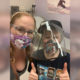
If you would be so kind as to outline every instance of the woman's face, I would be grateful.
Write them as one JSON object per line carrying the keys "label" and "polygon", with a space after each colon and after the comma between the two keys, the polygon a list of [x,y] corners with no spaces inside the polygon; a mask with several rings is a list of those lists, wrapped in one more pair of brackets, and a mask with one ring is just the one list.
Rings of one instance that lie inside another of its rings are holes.
{"label": "woman's face", "polygon": [[35,28],[34,23],[35,25],[33,18],[29,16],[23,16],[15,20],[15,21],[13,25],[12,27],[11,25],[11,33],[14,35],[22,35],[30,37],[32,39],[33,38],[34,28]]}

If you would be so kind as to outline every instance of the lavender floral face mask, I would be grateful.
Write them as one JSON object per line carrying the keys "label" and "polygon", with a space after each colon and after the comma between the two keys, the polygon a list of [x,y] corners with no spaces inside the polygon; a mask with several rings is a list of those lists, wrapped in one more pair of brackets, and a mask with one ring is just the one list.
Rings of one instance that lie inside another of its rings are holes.
{"label": "lavender floral face mask", "polygon": [[11,39],[10,37],[11,41],[19,48],[25,48],[30,45],[30,44],[32,40],[31,38],[30,40],[30,38],[26,36],[16,35],[11,34],[11,37],[10,35]]}

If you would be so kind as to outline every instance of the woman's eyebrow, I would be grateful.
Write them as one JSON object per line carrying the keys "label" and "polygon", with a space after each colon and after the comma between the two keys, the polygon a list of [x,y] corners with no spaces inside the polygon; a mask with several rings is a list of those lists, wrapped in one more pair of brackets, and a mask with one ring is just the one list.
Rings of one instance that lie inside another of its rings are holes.
{"label": "woman's eyebrow", "polygon": [[25,28],[21,26],[16,26],[17,29],[20,29],[25,30]]}

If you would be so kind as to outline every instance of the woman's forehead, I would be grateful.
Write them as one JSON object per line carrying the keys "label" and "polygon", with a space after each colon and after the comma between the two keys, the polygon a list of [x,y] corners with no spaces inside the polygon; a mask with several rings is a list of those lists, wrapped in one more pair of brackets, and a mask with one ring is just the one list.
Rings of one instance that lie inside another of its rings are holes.
{"label": "woman's forehead", "polygon": [[34,21],[32,17],[30,16],[21,16],[21,17],[16,19],[15,21],[16,22],[14,23],[19,22],[27,24],[33,24],[34,26]]}

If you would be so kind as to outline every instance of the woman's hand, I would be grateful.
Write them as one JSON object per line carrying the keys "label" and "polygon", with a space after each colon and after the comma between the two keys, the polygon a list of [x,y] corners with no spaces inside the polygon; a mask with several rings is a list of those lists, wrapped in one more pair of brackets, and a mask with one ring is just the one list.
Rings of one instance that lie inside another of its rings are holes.
{"label": "woman's hand", "polygon": [[30,73],[29,76],[29,80],[38,80],[38,76],[36,72],[36,69],[33,63],[31,63],[32,68]]}

